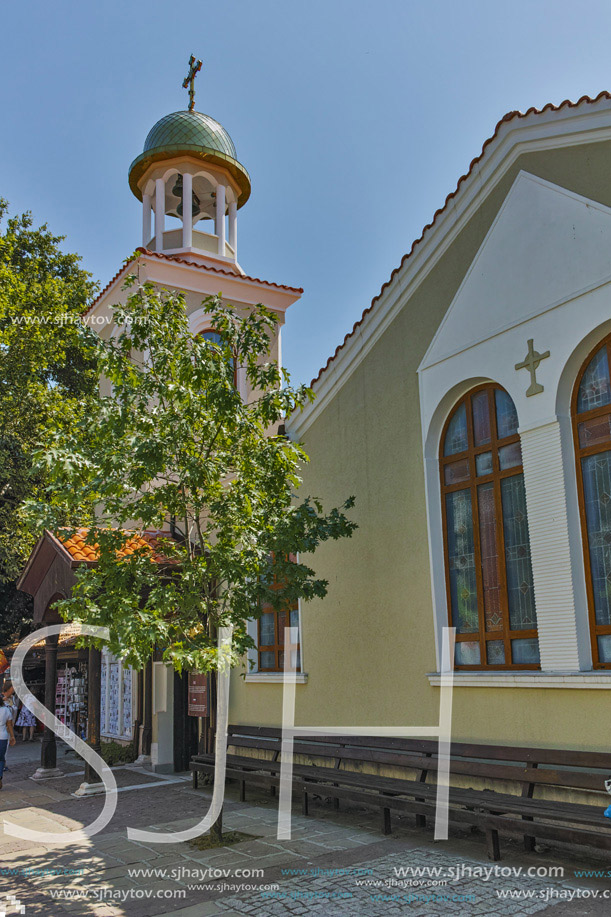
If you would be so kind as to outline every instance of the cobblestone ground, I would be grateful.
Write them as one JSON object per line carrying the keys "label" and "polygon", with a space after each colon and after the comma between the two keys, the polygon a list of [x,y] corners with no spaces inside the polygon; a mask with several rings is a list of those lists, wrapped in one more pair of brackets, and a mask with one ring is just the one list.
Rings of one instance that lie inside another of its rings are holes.
{"label": "cobblestone ground", "polygon": [[234,846],[202,851],[187,843],[154,844],[128,841],[126,826],[174,832],[191,826],[208,810],[209,790],[193,791],[187,779],[168,779],[130,768],[115,771],[120,790],[116,814],[106,830],[80,845],[53,846],[44,840],[50,832],[69,832],[93,821],[101,810],[101,799],[71,797],[83,777],[75,759],[59,758],[66,776],[40,784],[31,780],[40,746],[11,749],[0,805],[5,820],[41,831],[40,841],[24,841],[0,832],[0,911],[11,917],[21,912],[27,917],[233,917],[237,915],[302,917],[394,917],[405,914],[426,917],[492,915],[558,917],[596,917],[610,914],[611,880],[582,879],[575,872],[608,868],[601,854],[548,848],[527,855],[517,845],[502,841],[503,861],[494,865],[487,860],[482,836],[465,833],[453,835],[448,842],[434,844],[430,831],[415,828],[409,818],[396,818],[390,838],[381,836],[377,815],[361,809],[337,810],[319,800],[308,819],[294,813],[291,840],[276,839],[277,801],[265,793],[253,794],[247,803],[239,803],[230,790],[225,806],[224,829],[246,832],[250,838]]}

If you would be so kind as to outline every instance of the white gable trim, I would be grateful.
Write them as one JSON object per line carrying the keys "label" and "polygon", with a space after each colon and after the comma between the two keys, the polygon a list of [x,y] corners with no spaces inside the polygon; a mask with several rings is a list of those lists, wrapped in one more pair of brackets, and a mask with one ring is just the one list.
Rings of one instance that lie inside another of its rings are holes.
{"label": "white gable trim", "polygon": [[519,157],[525,153],[556,149],[611,139],[611,101],[602,99],[595,103],[585,103],[581,106],[553,111],[536,112],[501,124],[495,138],[486,146],[483,156],[460,185],[455,195],[425,232],[409,257],[377,299],[372,310],[348,339],[314,386],[317,397],[315,402],[290,418],[287,429],[294,438],[300,438],[356,369],[415,291],[438,262],[487,197]]}
{"label": "white gable trim", "polygon": [[501,221],[512,204],[516,189],[525,182],[530,182],[601,213],[609,217],[611,230],[611,208],[524,170],[520,170],[457,291],[451,304],[426,352],[418,370],[419,373],[456,355],[464,352],[511,329],[528,322],[533,318],[550,311],[608,283],[611,279],[610,273],[592,283],[572,291],[568,295],[550,303],[543,307],[539,306],[527,313],[496,327],[494,331],[483,335],[475,334],[470,341],[457,347],[451,347],[439,354],[435,355],[438,342],[444,338],[448,324],[464,290],[468,286],[482,256]]}

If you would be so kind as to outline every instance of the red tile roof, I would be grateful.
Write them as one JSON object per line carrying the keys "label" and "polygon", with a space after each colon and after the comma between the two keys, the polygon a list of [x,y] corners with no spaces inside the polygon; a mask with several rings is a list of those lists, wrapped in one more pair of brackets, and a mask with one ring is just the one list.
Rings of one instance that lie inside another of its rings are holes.
{"label": "red tile roof", "polygon": [[139,253],[158,258],[173,261],[200,268],[237,279],[243,279],[278,289],[282,289],[299,294],[303,293],[303,288],[297,288],[286,285],[268,281],[258,278],[228,270],[217,268],[181,257],[177,255],[172,255],[150,251],[142,247],[136,249]]}
{"label": "red tile roof", "polygon": [[[79,624],[72,623],[66,625],[66,629],[58,637],[58,643],[59,647],[74,644],[81,633]],[[4,648],[5,652],[13,653],[17,648],[21,641],[16,641]],[[39,649],[44,647],[46,642],[45,636],[33,645],[33,649]]]}
{"label": "red tile roof", "polygon": [[[254,277],[215,267],[175,255],[170,255],[163,253],[159,253],[148,250],[143,247],[139,247],[135,250],[140,254],[161,259],[177,262],[218,274],[227,276],[237,280],[242,279],[278,289],[282,289],[294,293],[303,294],[303,288],[297,288],[264,280]],[[83,316],[87,315],[95,306],[112,286],[124,270],[134,264],[136,258],[121,267],[92,303],[83,311]]]}
{"label": "red tile roof", "polygon": [[[154,531],[132,532],[134,533],[125,532],[130,537],[118,554],[119,558],[134,553],[137,549],[145,548],[151,552],[152,560],[158,563],[166,563],[171,562],[164,556],[160,547],[160,539],[171,539],[170,532]],[[80,529],[69,537],[65,537],[60,534],[56,537],[75,561],[96,562],[99,558],[99,546],[86,543],[87,529]]]}
{"label": "red tile roof", "polygon": [[435,223],[437,219],[444,211],[450,202],[458,193],[461,186],[484,156],[486,149],[496,138],[503,124],[517,118],[521,119],[533,114],[542,114],[548,111],[559,111],[565,108],[575,108],[582,104],[594,104],[602,99],[611,100],[611,93],[602,90],[594,99],[584,94],[576,103],[566,99],[558,105],[551,103],[546,104],[541,110],[531,106],[526,112],[512,111],[507,113],[498,122],[492,135],[484,142],[481,153],[473,159],[466,173],[459,178],[455,190],[448,194],[444,203],[435,213],[431,222],[424,227],[420,235],[412,244],[410,249],[403,257],[398,267],[393,270],[389,278],[382,286],[379,293],[372,299],[370,306],[365,309],[360,318],[354,325],[351,331],[346,334],[343,341],[335,350],[310,384],[313,386],[321,377],[362,323],[366,317],[372,310],[382,294],[413,253],[415,249],[422,241],[426,233]]}

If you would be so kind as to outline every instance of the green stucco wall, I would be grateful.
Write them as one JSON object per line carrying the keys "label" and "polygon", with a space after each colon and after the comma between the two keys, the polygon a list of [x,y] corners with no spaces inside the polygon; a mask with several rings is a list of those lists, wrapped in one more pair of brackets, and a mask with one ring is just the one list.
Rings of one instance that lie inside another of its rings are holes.
{"label": "green stucco wall", "polygon": [[[436,670],[417,369],[466,272],[520,168],[611,206],[611,142],[523,155],[506,174],[383,335],[308,429],[304,443],[312,461],[304,471],[303,495],[315,494],[330,508],[353,493],[357,499],[354,517],[360,527],[351,540],[324,544],[311,561],[318,574],[330,581],[328,597],[302,605],[303,667],[309,682],[297,686],[296,723],[376,726],[436,724],[440,689],[431,686],[425,674]],[[611,729],[611,697],[606,690],[483,688],[455,688],[453,728],[454,739],[510,744],[558,746],[606,750]],[[236,675],[232,682],[230,723],[280,725],[282,685],[246,683]],[[367,335],[367,322],[357,333]]]}

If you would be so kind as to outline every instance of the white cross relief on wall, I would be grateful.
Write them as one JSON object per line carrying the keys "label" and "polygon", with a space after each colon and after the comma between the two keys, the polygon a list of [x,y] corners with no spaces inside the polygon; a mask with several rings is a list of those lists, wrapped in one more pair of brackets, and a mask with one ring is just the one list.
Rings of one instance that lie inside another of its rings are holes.
{"label": "white cross relief on wall", "polygon": [[528,353],[524,360],[520,363],[515,364],[515,370],[519,371],[523,369],[528,369],[531,377],[531,383],[526,392],[527,397],[544,392],[544,386],[536,381],[536,372],[542,360],[550,356],[550,350],[540,353],[533,349],[534,339],[529,339],[527,343],[528,345]]}

